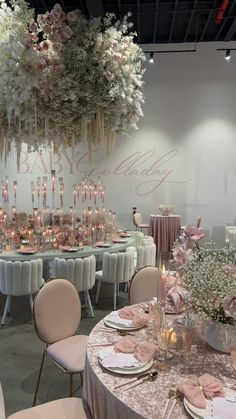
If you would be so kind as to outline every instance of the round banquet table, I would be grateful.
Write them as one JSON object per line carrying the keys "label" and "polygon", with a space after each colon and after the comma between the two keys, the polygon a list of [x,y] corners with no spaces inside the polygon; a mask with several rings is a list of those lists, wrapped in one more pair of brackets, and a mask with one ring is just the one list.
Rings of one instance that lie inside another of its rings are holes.
{"label": "round banquet table", "polygon": [[[210,373],[223,381],[224,385],[230,386],[235,385],[235,373],[232,367],[229,355],[220,353],[212,349],[198,336],[196,338],[191,350],[190,357],[191,372],[184,377],[180,372],[180,368],[182,357],[181,350],[173,352],[174,355],[172,360],[168,361],[169,367],[167,371],[159,371],[158,377],[156,381],[143,383],[131,389],[126,390],[126,386],[114,389],[114,387],[125,382],[128,377],[109,372],[100,366],[98,360],[97,352],[105,347],[103,346],[91,346],[111,339],[111,334],[100,330],[101,326],[104,328],[104,324],[102,320],[94,328],[89,336],[84,376],[83,393],[83,398],[89,410],[90,418],[97,419],[160,419],[164,408],[170,386],[177,385],[185,378],[195,378],[205,373]],[[183,406],[183,401],[179,399],[169,419],[185,419],[190,417]],[[146,327],[134,333],[141,339],[146,339],[147,329]],[[114,332],[114,341],[120,338]],[[172,321],[175,316],[167,316]]]}
{"label": "round banquet table", "polygon": [[126,237],[122,243],[114,243],[109,247],[105,247],[85,246],[81,249],[75,252],[68,252],[62,251],[58,249],[39,250],[32,254],[20,254],[17,250],[5,251],[0,252],[0,259],[8,261],[23,261],[32,260],[40,258],[44,261],[44,271],[43,273],[44,279],[50,278],[52,273],[52,265],[51,261],[55,258],[62,258],[66,259],[83,258],[92,255],[99,256],[106,252],[112,253],[122,251],[134,243],[134,237]]}
{"label": "round banquet table", "polygon": [[0,254],[0,259],[12,261],[22,261],[35,259],[40,258],[45,261],[54,259],[56,257],[67,259],[77,258],[81,258],[86,257],[92,255],[98,256],[106,252],[112,253],[117,252],[124,250],[134,242],[134,239],[130,237],[126,237],[122,243],[114,243],[109,247],[84,246],[83,249],[79,250],[75,252],[68,252],[62,251],[58,249],[41,250],[37,251],[33,254],[20,254],[17,250],[7,251],[2,251]]}
{"label": "round banquet table", "polygon": [[171,252],[173,247],[173,243],[176,241],[180,234],[181,220],[179,215],[170,215],[166,216],[160,215],[150,215],[149,230],[149,234],[152,236],[157,247],[157,252]]}

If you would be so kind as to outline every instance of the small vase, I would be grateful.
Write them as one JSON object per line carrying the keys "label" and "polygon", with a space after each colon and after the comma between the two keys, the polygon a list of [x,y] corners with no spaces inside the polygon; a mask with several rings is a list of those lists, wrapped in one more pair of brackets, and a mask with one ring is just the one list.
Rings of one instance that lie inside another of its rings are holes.
{"label": "small vase", "polygon": [[207,328],[205,334],[205,341],[213,348],[221,352],[228,353],[229,353],[229,338],[230,328],[233,326],[229,324],[224,324],[217,321],[213,321]]}

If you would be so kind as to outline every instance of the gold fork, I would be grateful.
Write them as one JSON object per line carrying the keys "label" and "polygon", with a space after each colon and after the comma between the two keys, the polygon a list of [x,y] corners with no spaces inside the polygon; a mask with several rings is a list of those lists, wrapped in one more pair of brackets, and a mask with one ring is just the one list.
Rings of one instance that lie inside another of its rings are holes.
{"label": "gold fork", "polygon": [[161,418],[163,419],[167,411],[170,400],[172,398],[175,396],[176,391],[175,387],[171,386],[170,386],[167,398],[163,412]]}

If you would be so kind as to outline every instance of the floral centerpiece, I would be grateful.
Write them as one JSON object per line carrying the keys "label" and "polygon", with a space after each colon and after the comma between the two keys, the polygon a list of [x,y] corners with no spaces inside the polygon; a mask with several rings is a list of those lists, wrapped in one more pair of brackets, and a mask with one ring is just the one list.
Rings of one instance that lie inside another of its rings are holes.
{"label": "floral centerpiece", "polygon": [[51,11],[37,16],[24,0],[12,0],[8,3],[4,0],[0,0],[0,153],[8,155],[12,144],[15,144],[19,156],[22,140],[28,144],[28,151],[50,146],[57,152],[80,141],[87,141],[91,152],[93,143],[106,147],[109,152],[114,142],[116,133],[128,133],[131,127],[137,128],[137,121],[142,114],[141,105],[143,101],[143,70],[141,65],[144,55],[138,45],[134,43],[134,34],[129,31],[130,24],[127,17],[119,24],[115,25],[114,16],[109,14],[104,18],[92,18],[88,20],[77,10],[65,14],[60,4],[55,4]]}
{"label": "floral centerpiece", "polygon": [[177,268],[180,272],[183,267],[192,257],[193,251],[199,249],[199,242],[205,235],[197,226],[191,225],[187,225],[184,230],[182,235],[175,241],[172,252],[173,254],[173,259]]}
{"label": "floral centerpiece", "polygon": [[[198,250],[192,253],[191,257],[182,268],[182,278],[183,284],[188,292],[187,302],[197,313],[206,318],[211,319],[212,322],[207,331],[206,336],[207,342],[216,349],[228,352],[226,330],[226,328],[220,325],[233,325],[236,320],[236,265],[234,265],[234,255],[232,251],[225,249],[220,252],[210,252],[206,250]],[[216,335],[215,328],[220,329],[220,336]]]}
{"label": "floral centerpiece", "polygon": [[173,213],[174,209],[175,208],[171,205],[163,204],[161,204],[158,209],[161,213],[163,215],[169,215]]}

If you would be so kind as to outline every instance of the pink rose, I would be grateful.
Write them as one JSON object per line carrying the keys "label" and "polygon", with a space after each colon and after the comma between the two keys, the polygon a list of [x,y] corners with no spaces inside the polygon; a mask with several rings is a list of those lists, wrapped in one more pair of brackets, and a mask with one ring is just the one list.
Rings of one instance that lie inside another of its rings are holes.
{"label": "pink rose", "polygon": [[78,16],[76,12],[72,11],[67,14],[67,18],[68,22],[75,22],[78,18]]}
{"label": "pink rose", "polygon": [[37,42],[38,40],[38,35],[37,37],[36,33],[32,33],[31,37],[33,42]]}
{"label": "pink rose", "polygon": [[54,5],[53,12],[55,15],[60,16],[63,11],[61,5],[57,3]]}
{"label": "pink rose", "polygon": [[69,26],[65,26],[63,29],[63,35],[66,39],[70,39],[73,34],[73,32]]}
{"label": "pink rose", "polygon": [[63,46],[63,44],[58,42],[55,42],[53,45],[54,50],[58,52],[60,52],[62,50]]}
{"label": "pink rose", "polygon": [[60,19],[61,21],[65,21],[66,19],[66,13],[64,12],[63,11],[60,15]]}
{"label": "pink rose", "polygon": [[49,43],[46,41],[44,41],[40,43],[42,50],[47,51],[49,48]]}
{"label": "pink rose", "polygon": [[44,32],[47,34],[51,34],[51,26],[47,24],[44,26]]}
{"label": "pink rose", "polygon": [[236,320],[236,294],[229,296],[224,299],[223,304],[223,308],[226,315],[233,318],[233,320]]}
{"label": "pink rose", "polygon": [[29,31],[32,32],[37,32],[38,28],[38,26],[36,22],[35,21],[31,21],[29,25]]}

